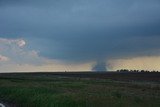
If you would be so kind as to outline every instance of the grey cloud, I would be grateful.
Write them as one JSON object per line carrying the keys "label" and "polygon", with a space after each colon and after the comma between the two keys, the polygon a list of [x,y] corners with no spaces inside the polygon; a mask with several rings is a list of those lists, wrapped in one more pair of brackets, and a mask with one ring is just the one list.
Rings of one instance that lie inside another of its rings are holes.
{"label": "grey cloud", "polygon": [[160,6],[160,0],[138,0],[130,1],[126,0],[122,1],[116,0],[100,0],[102,1],[94,0],[44,0],[46,1],[38,0],[6,0],[0,0],[0,30],[0,37],[11,38],[24,38],[28,40],[29,44],[28,48],[31,48],[39,50],[41,55],[47,57],[60,60],[72,62],[97,61],[102,59],[106,59],[122,57],[130,57],[134,56],[155,54],[158,55],[158,51],[160,44],[160,12],[159,14]]}
{"label": "grey cloud", "polygon": [[99,62],[98,60],[96,64],[92,69],[92,71],[104,72],[107,71],[106,67],[106,63],[101,61]]}

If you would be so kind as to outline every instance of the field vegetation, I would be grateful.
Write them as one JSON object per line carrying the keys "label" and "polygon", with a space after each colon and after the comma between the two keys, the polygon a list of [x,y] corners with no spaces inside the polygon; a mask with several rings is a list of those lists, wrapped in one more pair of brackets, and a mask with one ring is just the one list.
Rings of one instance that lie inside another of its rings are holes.
{"label": "field vegetation", "polygon": [[2,75],[1,73],[0,78],[0,102],[1,102],[11,107],[160,107],[160,86],[159,82],[147,81],[118,81],[110,79],[102,78],[84,78],[76,76],[66,76],[43,74],[35,75],[37,74],[8,74]]}

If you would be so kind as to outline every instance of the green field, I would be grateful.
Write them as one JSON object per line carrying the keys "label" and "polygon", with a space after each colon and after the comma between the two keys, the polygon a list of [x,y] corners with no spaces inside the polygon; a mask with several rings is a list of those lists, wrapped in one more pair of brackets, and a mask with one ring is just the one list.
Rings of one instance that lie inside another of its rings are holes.
{"label": "green field", "polygon": [[12,106],[19,107],[160,107],[160,85],[159,83],[149,82],[137,82],[115,81],[108,79],[83,78],[73,77],[50,76],[46,76],[44,75],[40,76],[36,76],[22,75],[14,76],[10,75],[12,76],[4,76],[0,77],[0,101],[8,104],[12,107]]}

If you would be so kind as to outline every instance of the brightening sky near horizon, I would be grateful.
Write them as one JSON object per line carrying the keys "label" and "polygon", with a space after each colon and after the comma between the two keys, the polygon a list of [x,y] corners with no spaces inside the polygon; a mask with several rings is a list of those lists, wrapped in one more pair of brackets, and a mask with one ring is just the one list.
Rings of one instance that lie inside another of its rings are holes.
{"label": "brightening sky near horizon", "polygon": [[0,0],[0,72],[31,71],[92,71],[126,69],[160,70],[160,0],[135,0],[131,1],[125,0],[122,1],[118,0]]}

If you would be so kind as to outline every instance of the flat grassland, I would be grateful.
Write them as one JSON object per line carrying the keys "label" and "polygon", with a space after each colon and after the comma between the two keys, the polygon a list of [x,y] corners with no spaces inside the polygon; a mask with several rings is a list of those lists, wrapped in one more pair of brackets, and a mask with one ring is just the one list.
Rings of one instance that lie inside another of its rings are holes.
{"label": "flat grassland", "polygon": [[67,72],[59,73],[55,73],[0,73],[0,103],[6,104],[9,107],[160,107],[160,73],[115,73],[109,72],[105,73],[83,72]]}

